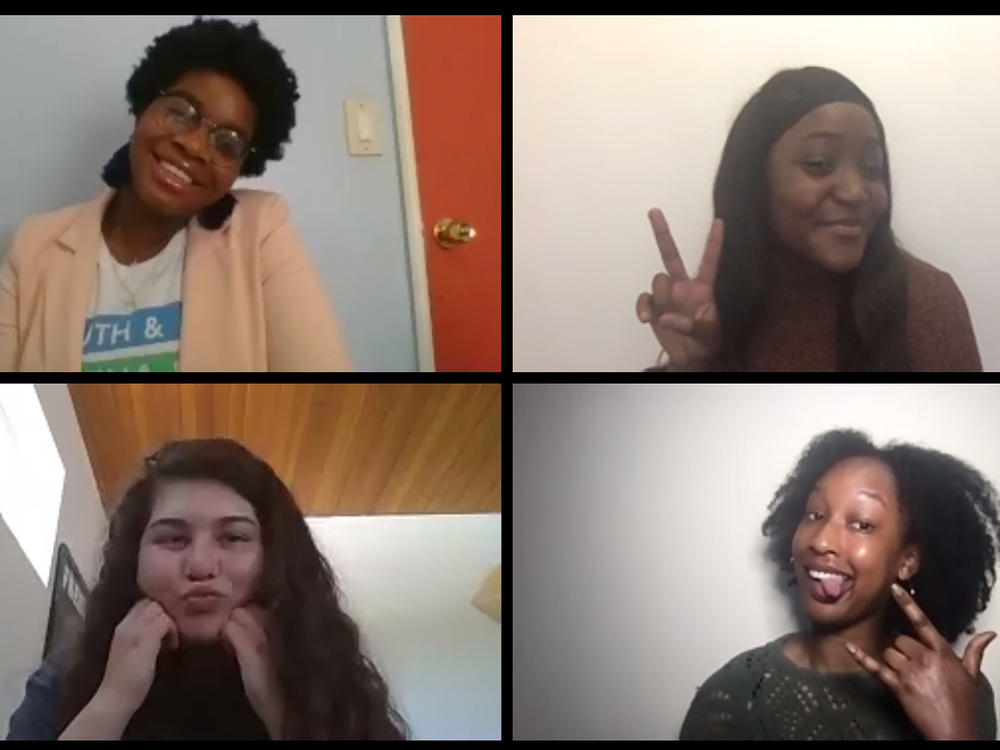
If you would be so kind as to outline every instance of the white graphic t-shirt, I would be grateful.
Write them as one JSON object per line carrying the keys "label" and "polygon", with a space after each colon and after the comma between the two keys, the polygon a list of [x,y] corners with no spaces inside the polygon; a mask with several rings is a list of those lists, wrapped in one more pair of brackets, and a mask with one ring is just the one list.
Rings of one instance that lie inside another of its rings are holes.
{"label": "white graphic t-shirt", "polygon": [[151,259],[131,266],[122,265],[113,258],[102,235],[100,241],[97,281],[92,298],[90,314],[85,323],[83,347],[83,372],[175,372],[179,370],[179,351],[181,320],[181,289],[186,230],[176,233],[164,249]]}

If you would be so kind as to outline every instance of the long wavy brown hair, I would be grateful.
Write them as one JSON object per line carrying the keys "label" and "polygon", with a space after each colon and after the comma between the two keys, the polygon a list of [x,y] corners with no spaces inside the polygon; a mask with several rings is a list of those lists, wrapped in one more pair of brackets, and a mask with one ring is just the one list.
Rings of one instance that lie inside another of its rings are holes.
{"label": "long wavy brown hair", "polygon": [[[282,735],[289,739],[405,739],[410,734],[406,722],[390,702],[387,686],[374,664],[362,653],[358,626],[340,607],[340,594],[332,569],[317,548],[291,492],[268,465],[238,443],[224,438],[172,441],[144,460],[141,474],[128,487],[111,520],[99,579],[87,602],[83,628],[62,677],[57,717],[60,734],[93,697],[103,677],[115,628],[143,595],[137,584],[139,546],[160,482],[181,479],[209,479],[230,487],[254,506],[261,528],[264,561],[255,599],[271,613],[278,642],[271,644],[286,708]],[[212,727],[213,735],[268,738],[243,692],[235,659],[231,659],[211,696],[210,723],[176,726],[198,711],[197,686],[186,683],[167,649],[162,650],[150,694],[126,727],[123,738],[187,736],[198,726]]]}

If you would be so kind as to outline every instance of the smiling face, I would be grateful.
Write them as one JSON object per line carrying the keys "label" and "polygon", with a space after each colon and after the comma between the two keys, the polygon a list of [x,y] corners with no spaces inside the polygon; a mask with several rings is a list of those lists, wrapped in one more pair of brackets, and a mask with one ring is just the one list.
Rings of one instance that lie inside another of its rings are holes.
{"label": "smiling face", "polygon": [[885,155],[874,120],[867,110],[857,104],[831,103],[813,109],[785,132],[772,148],[768,156],[767,177],[771,226],[781,243],[788,248],[805,256],[830,271],[841,273],[855,269],[860,262],[877,219],[887,210],[889,197],[885,177]]}
{"label": "smiling face", "polygon": [[[211,480],[170,480],[159,487],[149,521],[140,544],[137,583],[142,592],[159,603],[176,622],[182,639],[191,642],[215,642],[233,607],[244,605],[253,598],[262,566],[263,550],[258,519],[251,504],[226,485]],[[209,590],[217,595],[200,598],[190,596],[193,591]]]}
{"label": "smiling face", "polygon": [[[184,217],[195,215],[227,194],[240,171],[242,160],[232,163],[220,162],[209,141],[209,130],[212,126],[205,122],[190,133],[174,132],[164,125],[165,112],[163,99],[159,98],[151,103],[137,120],[130,148],[132,185],[136,193],[145,204],[163,216]],[[256,124],[256,109],[244,90],[236,81],[224,75],[210,71],[194,71],[186,74],[165,89],[167,93],[189,101],[201,116],[252,139]],[[190,184],[165,170],[163,163],[169,163],[182,169],[191,179]]]}
{"label": "smiling face", "polygon": [[[898,577],[905,580],[916,573],[918,561],[914,547],[900,548],[905,531],[896,482],[891,470],[882,462],[871,458],[857,457],[838,462],[821,477],[809,497],[792,542],[796,576],[805,613],[818,625],[825,627],[844,626],[869,618],[879,620],[889,598],[889,587]],[[844,572],[852,578],[851,587],[835,602],[819,601],[814,594],[816,585],[807,570],[822,565]]]}

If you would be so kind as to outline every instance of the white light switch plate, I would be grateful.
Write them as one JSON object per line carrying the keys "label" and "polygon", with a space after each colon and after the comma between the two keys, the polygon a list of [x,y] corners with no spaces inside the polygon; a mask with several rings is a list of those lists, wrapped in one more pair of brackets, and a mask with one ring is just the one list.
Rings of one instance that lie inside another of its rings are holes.
{"label": "white light switch plate", "polygon": [[347,127],[349,154],[354,155],[382,155],[381,120],[375,100],[347,99],[345,103],[345,111]]}

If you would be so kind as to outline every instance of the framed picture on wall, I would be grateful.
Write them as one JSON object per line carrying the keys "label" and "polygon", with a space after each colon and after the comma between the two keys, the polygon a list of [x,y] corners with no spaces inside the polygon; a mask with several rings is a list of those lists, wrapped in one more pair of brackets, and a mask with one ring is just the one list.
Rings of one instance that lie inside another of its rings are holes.
{"label": "framed picture on wall", "polygon": [[43,655],[43,659],[48,659],[54,651],[71,644],[82,628],[85,603],[89,595],[89,591],[68,548],[64,543],[60,543],[57,550],[56,570],[53,587]]}

